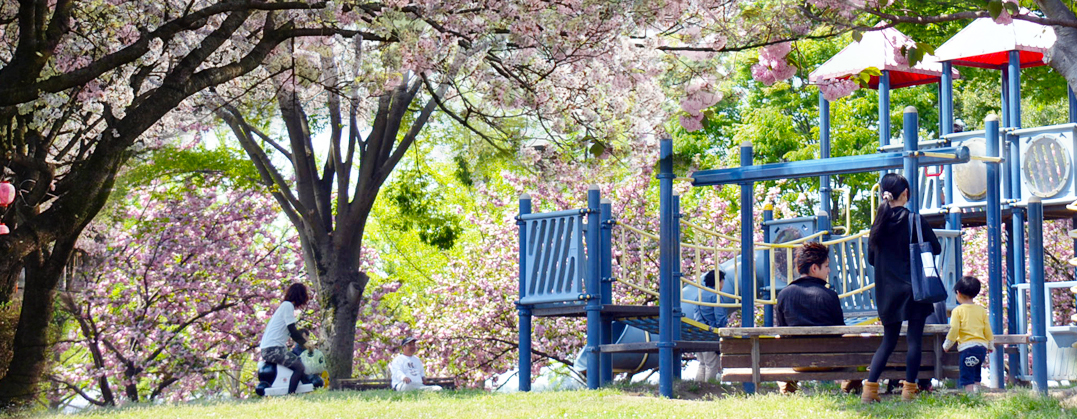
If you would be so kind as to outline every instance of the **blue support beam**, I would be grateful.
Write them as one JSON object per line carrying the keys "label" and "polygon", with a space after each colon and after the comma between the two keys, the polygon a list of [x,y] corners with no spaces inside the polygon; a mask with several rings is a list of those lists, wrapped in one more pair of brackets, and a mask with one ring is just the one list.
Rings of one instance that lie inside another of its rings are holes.
{"label": "blue support beam", "polygon": [[[754,183],[750,181],[740,182],[741,246],[740,259],[741,301],[742,305],[741,312],[742,327],[755,327],[754,298],[757,291],[754,285],[753,277],[754,269],[754,232],[753,195]],[[740,157],[741,171],[753,165],[753,148],[751,142],[743,142],[740,149]],[[744,388],[747,393],[755,393],[755,383],[745,383]]]}
{"label": "blue support beam", "polygon": [[1046,348],[1046,299],[1044,283],[1044,269],[1043,236],[1042,228],[1043,222],[1043,211],[1041,199],[1037,197],[1031,197],[1028,203],[1029,220],[1030,270],[1030,285],[1032,332],[1033,383],[1035,389],[1043,395],[1047,395]]}
{"label": "blue support beam", "polygon": [[[761,165],[755,166],[709,170],[696,172],[693,176],[693,186],[705,186],[725,184],[735,184],[776,179],[790,179],[808,177],[877,171],[904,168],[905,151],[867,155],[836,157],[832,158]],[[969,152],[966,146],[932,149],[931,153],[953,155],[949,157],[925,156],[917,158],[919,166],[932,166],[964,163],[969,161]]]}
{"label": "blue support beam", "polygon": [[[673,338],[674,342],[681,340],[681,320],[683,313],[681,306],[682,273],[680,259],[681,250],[680,246],[681,240],[680,221],[681,215],[679,194],[674,193],[672,201],[673,211],[673,243],[674,249],[671,260],[673,268],[673,280],[674,284],[671,288],[673,305]],[[681,380],[682,351],[674,349],[674,379]]]}
{"label": "blue support beam", "polygon": [[[995,162],[985,162],[987,167],[987,190],[986,219],[988,242],[988,289],[990,324],[993,334],[1003,334],[1003,308],[1002,303],[1003,287],[1002,274],[1003,270],[1001,234],[1001,211],[1000,204],[1001,200],[999,164]],[[986,142],[986,152],[989,157],[1000,157],[999,124],[997,116],[989,115],[985,120]],[[993,387],[1002,388],[1004,380],[1001,373],[1003,362],[1003,351],[997,349],[991,354],[990,381]]]}
{"label": "blue support beam", "polygon": [[953,132],[953,122],[954,118],[953,111],[953,90],[952,63],[948,61],[942,63],[942,73],[940,83],[940,131],[941,135],[949,134]]}
{"label": "blue support beam", "polygon": [[600,240],[600,205],[601,199],[598,185],[591,185],[588,190],[588,209],[586,233],[587,245],[587,262],[586,287],[588,296],[586,305],[587,325],[587,358],[588,366],[587,383],[589,389],[596,389],[600,386],[601,372],[601,363],[599,353],[599,347],[601,340],[601,326],[602,320],[601,309]]}
{"label": "blue support beam", "polygon": [[[601,305],[607,305],[612,304],[612,205],[609,199],[603,198],[600,205],[601,235],[601,259],[600,264],[601,286]],[[600,356],[600,384],[604,386],[612,382],[613,378],[612,359],[612,354],[602,352]],[[603,315],[601,326],[601,345],[612,344],[612,319]]]}
{"label": "blue support beam", "polygon": [[[760,279],[761,286],[769,290],[772,287],[776,286],[773,282],[771,276],[770,256],[771,250],[768,248],[763,250],[763,256],[762,261],[763,265],[762,269],[763,275]],[[770,232],[770,228],[768,222],[773,220],[773,204],[767,203],[764,208],[763,213],[763,241],[770,244],[773,238]],[[766,304],[764,307],[764,327],[773,327],[774,312],[772,304]]]}
{"label": "blue support beam", "polygon": [[1001,127],[1007,127],[1010,123],[1009,119],[1010,115],[1010,103],[1009,99],[1010,95],[1009,84],[1008,65],[1003,65],[1001,69],[1002,74],[1001,77],[1001,115],[1000,119],[1001,123]]}
{"label": "blue support beam", "polygon": [[[517,303],[519,318],[519,334],[518,387],[519,391],[527,392],[531,390],[531,339],[532,327],[531,323],[532,317],[531,307]],[[519,281],[519,294],[521,301],[525,296],[526,291],[524,279],[525,277],[527,232],[526,223],[521,217],[531,213],[532,204],[530,196],[524,192],[519,199],[519,216],[517,223],[519,227],[519,249],[518,253]]]}
{"label": "blue support beam", "polygon": [[884,147],[890,144],[891,131],[890,112],[890,74],[889,70],[883,70],[879,78],[878,93],[879,127],[879,141],[880,147]]}
{"label": "blue support beam", "polygon": [[[1011,245],[1007,245],[1007,254],[1012,248],[1013,266],[1011,281],[1007,282],[1006,293],[1007,310],[1006,329],[1011,334],[1023,335],[1026,331],[1020,330],[1017,319],[1022,308],[1018,307],[1017,300],[1017,290],[1012,288],[1012,284],[1025,283],[1025,226],[1024,221],[1026,217],[1025,208],[1013,207],[1012,212],[1013,216],[1010,220],[1010,241]],[[1020,138],[1007,134],[1009,147],[1010,173],[1010,199],[1021,199],[1021,166],[1016,162],[1021,162],[1020,150],[1021,150]],[[1016,376],[1022,373],[1025,365],[1022,361],[1019,353],[1009,353],[1010,376]]]}
{"label": "blue support beam", "polygon": [[[825,159],[830,158],[831,151],[830,124],[830,105],[828,101],[820,91],[819,97],[820,149],[820,158]],[[820,209],[828,214],[831,214],[831,179],[829,175],[822,175],[820,178],[820,186],[819,190],[820,198]]]}
{"label": "blue support beam", "polygon": [[908,106],[903,110],[903,131],[904,155],[903,166],[904,176],[909,180],[909,192],[908,201],[905,206],[914,214],[919,214],[920,195],[918,177],[919,168],[918,159],[916,153],[918,149],[919,135],[918,113],[916,107]]}
{"label": "blue support beam", "polygon": [[673,329],[674,325],[673,312],[673,285],[674,221],[672,202],[673,189],[672,140],[663,138],[660,143],[659,172],[657,176],[660,186],[660,240],[659,329],[660,329],[658,346],[659,350],[659,392],[662,397],[673,398],[673,387],[674,367],[673,363],[674,353]]}
{"label": "blue support beam", "polygon": [[[1018,311],[1016,305],[1016,294],[1011,285],[1015,283],[1023,283],[1025,279],[1025,240],[1024,209],[1014,207],[1009,231],[1011,240],[1007,240],[1007,255],[1012,257],[1007,259],[1008,271],[1011,275],[1006,282],[1006,289],[1008,314],[1007,329],[1012,333],[1016,333],[1017,325],[1016,318]],[[1009,123],[1007,127],[1013,129],[1019,129],[1022,125],[1021,107],[1020,52],[1012,49],[1009,53],[1006,75],[1007,81]],[[1002,154],[1009,157],[1006,162],[1008,170],[1007,199],[1021,199],[1021,181],[1019,147],[1019,138],[1006,132],[1008,150],[1003,150]],[[1016,374],[1020,365],[1018,354],[1010,354],[1011,374]]]}
{"label": "blue support beam", "polygon": [[1022,127],[1021,96],[1021,89],[1020,76],[1021,72],[1020,59],[1020,52],[1012,49],[1009,53],[1008,67],[1006,72],[1008,79],[1008,87],[1007,92],[1009,95],[1009,105],[1008,109],[1009,113],[1009,123],[1008,127],[1018,129]]}

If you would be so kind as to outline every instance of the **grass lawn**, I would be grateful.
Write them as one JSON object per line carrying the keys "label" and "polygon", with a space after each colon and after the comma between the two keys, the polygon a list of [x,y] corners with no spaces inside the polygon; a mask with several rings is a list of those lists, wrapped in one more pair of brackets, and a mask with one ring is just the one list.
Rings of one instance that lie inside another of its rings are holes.
{"label": "grass lawn", "polygon": [[1022,389],[968,396],[950,391],[926,395],[914,403],[901,403],[896,396],[885,396],[883,403],[863,406],[855,395],[840,395],[835,385],[808,385],[798,396],[782,396],[767,388],[761,389],[760,394],[747,396],[728,386],[705,388],[680,382],[677,395],[686,399],[667,399],[655,397],[653,387],[626,387],[589,391],[500,394],[477,391],[449,391],[438,393],[396,393],[389,391],[321,391],[306,395],[242,400],[204,401],[176,404],[130,406],[113,409],[102,409],[74,416],[42,413],[33,416],[50,418],[99,417],[163,419],[168,418],[365,418],[606,418],[862,418],[920,417],[931,418],[1036,418],[1077,417],[1077,393],[1071,390],[1053,392],[1053,397],[1042,398]]}

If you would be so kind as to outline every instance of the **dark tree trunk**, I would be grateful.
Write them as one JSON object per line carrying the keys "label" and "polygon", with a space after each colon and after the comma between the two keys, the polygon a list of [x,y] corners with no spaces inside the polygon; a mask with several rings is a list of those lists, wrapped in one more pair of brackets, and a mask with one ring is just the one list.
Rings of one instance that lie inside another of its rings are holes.
{"label": "dark tree trunk", "polygon": [[[1077,28],[1065,26],[1053,26],[1056,37],[1056,41],[1049,55],[1049,65],[1065,77],[1071,87],[1077,87]],[[1059,0],[1036,0],[1047,18],[1077,23],[1077,16],[1071,8]]]}
{"label": "dark tree trunk", "polygon": [[[0,391],[4,405],[8,405],[17,400],[30,400],[36,395],[38,384],[47,364],[49,349],[52,343],[48,341],[48,329],[53,316],[53,306],[55,302],[56,284],[61,275],[64,265],[74,246],[78,233],[64,240],[56,242],[52,249],[51,255],[45,255],[43,250],[34,251],[26,259],[26,283],[20,316],[13,343],[13,356],[6,375],[0,381]],[[43,249],[47,246],[38,246]]]}

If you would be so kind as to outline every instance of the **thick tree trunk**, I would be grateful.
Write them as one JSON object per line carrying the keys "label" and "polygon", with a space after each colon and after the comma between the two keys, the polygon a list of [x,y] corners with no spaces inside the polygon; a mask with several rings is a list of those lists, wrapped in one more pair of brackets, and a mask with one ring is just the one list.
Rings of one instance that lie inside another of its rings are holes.
{"label": "thick tree trunk", "polygon": [[5,271],[0,271],[0,304],[5,304],[14,300],[19,277],[22,272],[22,268],[21,264],[15,264],[13,269]]}
{"label": "thick tree trunk", "polygon": [[[1053,26],[1056,37],[1056,41],[1049,54],[1049,65],[1064,76],[1071,88],[1077,87],[1077,28],[1061,26]],[[1077,22],[1077,15],[1065,4],[1058,0],[1038,0],[1037,2],[1047,18]]]}
{"label": "thick tree trunk", "polygon": [[50,344],[47,331],[53,316],[53,308],[55,301],[55,289],[67,259],[73,248],[79,233],[74,231],[70,236],[56,242],[52,249],[52,253],[46,256],[42,249],[47,249],[46,244],[38,244],[38,250],[26,258],[26,283],[19,320],[13,343],[13,356],[6,375],[0,381],[0,406],[9,406],[19,402],[31,401],[37,393],[37,387],[47,363]]}
{"label": "thick tree trunk", "polygon": [[368,280],[367,275],[355,269],[353,264],[353,268],[333,269],[327,276],[332,282],[331,286],[322,288],[331,290],[321,300],[326,306],[323,316],[322,323],[329,338],[329,347],[327,359],[331,388],[339,389],[339,380],[351,378],[355,347],[356,326],[361,298]]}

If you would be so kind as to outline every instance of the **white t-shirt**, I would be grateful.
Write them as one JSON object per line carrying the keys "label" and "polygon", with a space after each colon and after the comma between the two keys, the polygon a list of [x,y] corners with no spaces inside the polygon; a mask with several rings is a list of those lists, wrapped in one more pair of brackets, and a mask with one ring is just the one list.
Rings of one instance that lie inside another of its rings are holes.
{"label": "white t-shirt", "polygon": [[288,301],[283,301],[273,315],[264,332],[259,348],[262,349],[273,347],[286,347],[290,336],[288,330],[288,325],[296,323],[295,311],[293,303]]}
{"label": "white t-shirt", "polygon": [[420,359],[414,356],[407,356],[399,353],[390,364],[391,380],[393,389],[397,389],[399,384],[403,383],[403,378],[409,377],[412,383],[422,384],[424,375],[424,368]]}

